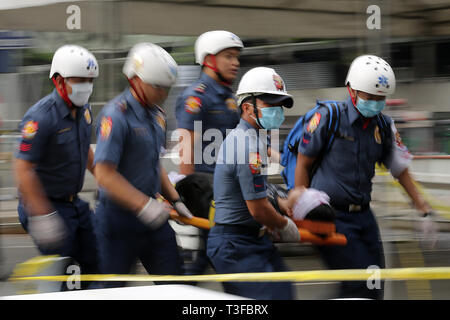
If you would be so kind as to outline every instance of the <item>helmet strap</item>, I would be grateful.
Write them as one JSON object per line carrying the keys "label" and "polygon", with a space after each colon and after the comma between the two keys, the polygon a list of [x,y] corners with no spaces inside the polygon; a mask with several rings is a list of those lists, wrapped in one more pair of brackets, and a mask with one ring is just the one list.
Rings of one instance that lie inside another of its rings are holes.
{"label": "helmet strap", "polygon": [[349,92],[352,102],[355,108],[357,104],[356,103],[356,99],[354,98],[350,89],[350,86],[348,85],[347,84],[347,88]]}
{"label": "helmet strap", "polygon": [[213,64],[212,65],[205,62],[204,61],[203,65],[209,68],[213,71],[214,71],[216,75],[217,75],[220,81],[223,85],[230,86],[231,84],[231,82],[227,81],[222,75],[218,69],[217,67],[216,56],[212,54],[210,54],[212,61]]}
{"label": "helmet strap", "polygon": [[148,106],[146,102],[145,104],[145,98],[144,100],[140,93],[137,89],[137,88],[131,80],[132,79],[127,78],[128,81],[130,86],[133,90],[135,93],[136,97],[138,101],[143,107],[147,107]]}
{"label": "helmet strap", "polygon": [[264,129],[264,126],[260,123],[257,110],[258,110],[257,105],[256,97],[253,93],[252,96],[252,103],[254,107],[253,110],[255,117],[255,119],[260,128]]}
{"label": "helmet strap", "polygon": [[62,89],[60,88],[59,87],[57,82],[56,81],[55,77],[52,77],[52,81],[56,89],[60,96],[66,103],[69,107],[73,107],[73,103],[72,102],[69,98],[67,92],[66,86],[64,85],[62,85]]}

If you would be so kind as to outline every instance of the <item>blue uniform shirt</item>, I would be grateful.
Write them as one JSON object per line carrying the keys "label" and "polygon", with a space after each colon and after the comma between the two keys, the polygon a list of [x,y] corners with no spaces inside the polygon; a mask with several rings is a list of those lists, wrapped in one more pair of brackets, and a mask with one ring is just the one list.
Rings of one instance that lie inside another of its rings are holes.
{"label": "blue uniform shirt", "polygon": [[245,201],[266,198],[267,177],[264,173],[264,169],[267,165],[267,140],[258,134],[258,130],[254,129],[247,121],[241,119],[237,127],[228,134],[220,149],[214,174],[215,222],[221,224],[243,225],[257,227],[262,227],[252,216],[249,211]]}
{"label": "blue uniform shirt", "polygon": [[[97,119],[96,133],[97,137],[97,144],[93,163],[108,162],[117,165],[117,171],[136,188],[145,194],[154,197],[161,189],[159,162],[160,150],[164,143],[165,122],[164,113],[158,108],[145,109],[132,95],[128,88],[123,93],[112,100],[102,109]],[[105,191],[100,189],[100,200],[110,201]]]}
{"label": "blue uniform shirt", "polygon": [[[235,98],[230,88],[224,85],[220,84],[205,73],[202,73],[199,79],[189,87],[177,98],[176,105],[176,111],[177,127],[193,131],[197,128],[193,125],[195,121],[201,121],[201,136],[203,137],[206,130],[212,128],[219,129],[222,134],[222,140],[214,142],[218,148],[225,137],[227,129],[234,129],[239,122],[240,115]],[[195,171],[214,173],[215,163],[205,163],[205,159],[202,155],[201,163],[195,165]],[[214,154],[215,148],[209,148],[205,151],[206,147],[215,141],[213,137],[212,141],[202,141],[201,152],[210,152],[214,160],[218,156]]]}
{"label": "blue uniform shirt", "polygon": [[[332,204],[342,206],[353,204],[360,205],[367,205],[371,199],[372,183],[371,181],[375,173],[375,163],[381,161],[386,165],[380,131],[375,117],[365,123],[365,119],[358,112],[349,97],[341,111],[339,131],[343,137],[336,136],[331,148],[325,155],[309,186],[327,193],[330,197]],[[324,146],[327,131],[326,112],[325,108],[321,108],[304,127],[304,135],[298,149],[300,153],[309,157],[317,157]],[[385,116],[390,125],[392,121],[389,117]]]}
{"label": "blue uniform shirt", "polygon": [[15,156],[20,159],[26,160],[36,164],[35,171],[41,182],[48,197],[60,198],[75,194],[82,189],[90,144],[92,122],[90,106],[76,107],[77,113],[76,119],[72,118],[69,108],[54,88],[52,93],[40,100],[27,111],[19,126],[22,136],[18,149]]}

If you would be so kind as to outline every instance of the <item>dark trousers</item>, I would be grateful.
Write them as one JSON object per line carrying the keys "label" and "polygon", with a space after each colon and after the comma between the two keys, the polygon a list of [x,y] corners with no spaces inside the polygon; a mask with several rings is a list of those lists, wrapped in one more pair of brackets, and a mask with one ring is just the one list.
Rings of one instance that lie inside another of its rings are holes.
{"label": "dark trousers", "polygon": [[[322,257],[327,265],[330,269],[366,269],[370,266],[376,266],[380,268],[385,268],[384,254],[378,226],[375,218],[370,208],[360,212],[345,212],[339,211],[335,222],[337,232],[343,234],[347,237],[348,243],[346,246],[319,246],[317,247]],[[339,298],[358,298],[383,299],[384,289],[384,282],[380,280],[379,285],[380,289],[376,289],[375,283],[371,286],[365,281],[343,281],[340,286]],[[369,287],[375,287],[371,290]]]}
{"label": "dark trousers", "polygon": [[[207,254],[218,274],[235,273],[270,272],[287,271],[285,264],[274,245],[267,235],[260,238],[249,235],[224,233],[216,231],[217,227],[213,227],[209,234],[207,246]],[[264,300],[289,300],[293,299],[293,287],[291,282],[261,282],[223,282],[224,289],[228,293],[248,298]]]}
{"label": "dark trousers", "polygon": [[[131,212],[113,212],[111,206],[100,202],[96,210],[96,216],[98,220],[98,232],[101,263],[101,273],[106,274],[128,274],[132,272],[137,259],[141,261],[144,267],[149,274],[166,275],[182,275],[182,261],[178,251],[175,233],[167,221],[158,230],[151,230],[138,221]],[[111,282],[104,285],[107,287],[112,287],[125,286],[126,282]],[[122,221],[114,219],[123,214],[129,215],[130,220]],[[160,284],[166,284],[169,282],[163,282]]]}
{"label": "dark trousers", "polygon": [[[99,262],[98,243],[95,230],[95,219],[94,214],[90,209],[88,203],[77,197],[72,202],[66,201],[52,201],[53,206],[64,221],[69,233],[61,247],[53,249],[48,249],[37,246],[42,255],[58,255],[73,258],[79,265],[82,274],[99,274]],[[24,229],[28,232],[28,216],[21,202],[19,201],[18,209],[19,219]],[[96,283],[84,282],[80,283],[82,288],[97,288]]]}

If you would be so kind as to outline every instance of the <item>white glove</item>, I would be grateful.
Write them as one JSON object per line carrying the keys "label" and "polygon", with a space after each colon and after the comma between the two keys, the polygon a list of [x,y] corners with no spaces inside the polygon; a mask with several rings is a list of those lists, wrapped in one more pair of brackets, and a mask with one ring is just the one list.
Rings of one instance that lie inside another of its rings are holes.
{"label": "white glove", "polygon": [[172,203],[173,207],[177,212],[179,215],[187,218],[190,219],[194,216],[193,215],[183,202],[182,203],[181,199],[177,199]]}
{"label": "white glove", "polygon": [[285,217],[287,219],[287,223],[286,226],[281,229],[276,230],[282,242],[299,242],[300,240],[300,234],[296,225],[292,219]]}
{"label": "white glove", "polygon": [[438,228],[436,222],[435,222],[433,217],[433,213],[429,212],[425,217],[421,217],[420,220],[418,228],[422,235],[424,241],[430,244],[430,248],[433,248],[437,240],[437,236]]}
{"label": "white glove", "polygon": [[28,231],[39,247],[48,249],[52,249],[60,247],[67,236],[67,229],[63,220],[59,215],[57,211],[44,215],[34,216],[30,216],[28,219],[29,224]]}
{"label": "white glove", "polygon": [[162,226],[169,218],[169,214],[171,210],[171,208],[168,204],[164,202],[160,202],[154,198],[150,198],[146,205],[142,209],[137,216],[139,220],[150,228],[150,229],[155,230]]}

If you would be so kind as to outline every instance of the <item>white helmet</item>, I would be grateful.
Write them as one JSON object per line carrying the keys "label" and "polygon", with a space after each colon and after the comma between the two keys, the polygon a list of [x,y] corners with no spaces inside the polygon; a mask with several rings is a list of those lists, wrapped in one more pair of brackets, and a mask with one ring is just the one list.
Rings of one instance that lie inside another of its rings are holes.
{"label": "white helmet", "polygon": [[256,96],[265,95],[264,101],[268,103],[275,103],[284,102],[284,107],[291,108],[293,105],[293,100],[292,95],[288,94],[283,80],[276,72],[274,69],[266,67],[256,67],[246,72],[242,77],[237,90],[238,104],[240,106],[245,98],[253,95]]}
{"label": "white helmet", "polygon": [[65,45],[56,50],[53,57],[49,77],[52,78],[56,74],[60,74],[64,78],[71,77],[98,78],[99,70],[98,64],[94,55],[84,48],[76,45]]}
{"label": "white helmet", "polygon": [[159,46],[151,43],[139,43],[132,47],[127,56],[123,69],[123,73],[130,79],[135,76],[138,76],[144,83],[169,87],[173,85],[176,81],[177,75],[177,64],[170,54],[165,50]]}
{"label": "white helmet", "polygon": [[234,34],[230,32],[221,30],[216,30],[203,33],[198,38],[195,43],[195,55],[196,63],[202,65],[206,56],[210,54],[214,55],[225,49],[230,48],[243,48],[243,44],[240,38]]}
{"label": "white helmet", "polygon": [[373,55],[363,55],[355,58],[350,67],[345,82],[345,86],[349,85],[352,89],[365,92],[370,94],[384,96],[389,95],[394,93],[396,84],[395,75],[390,65],[385,60]]}

